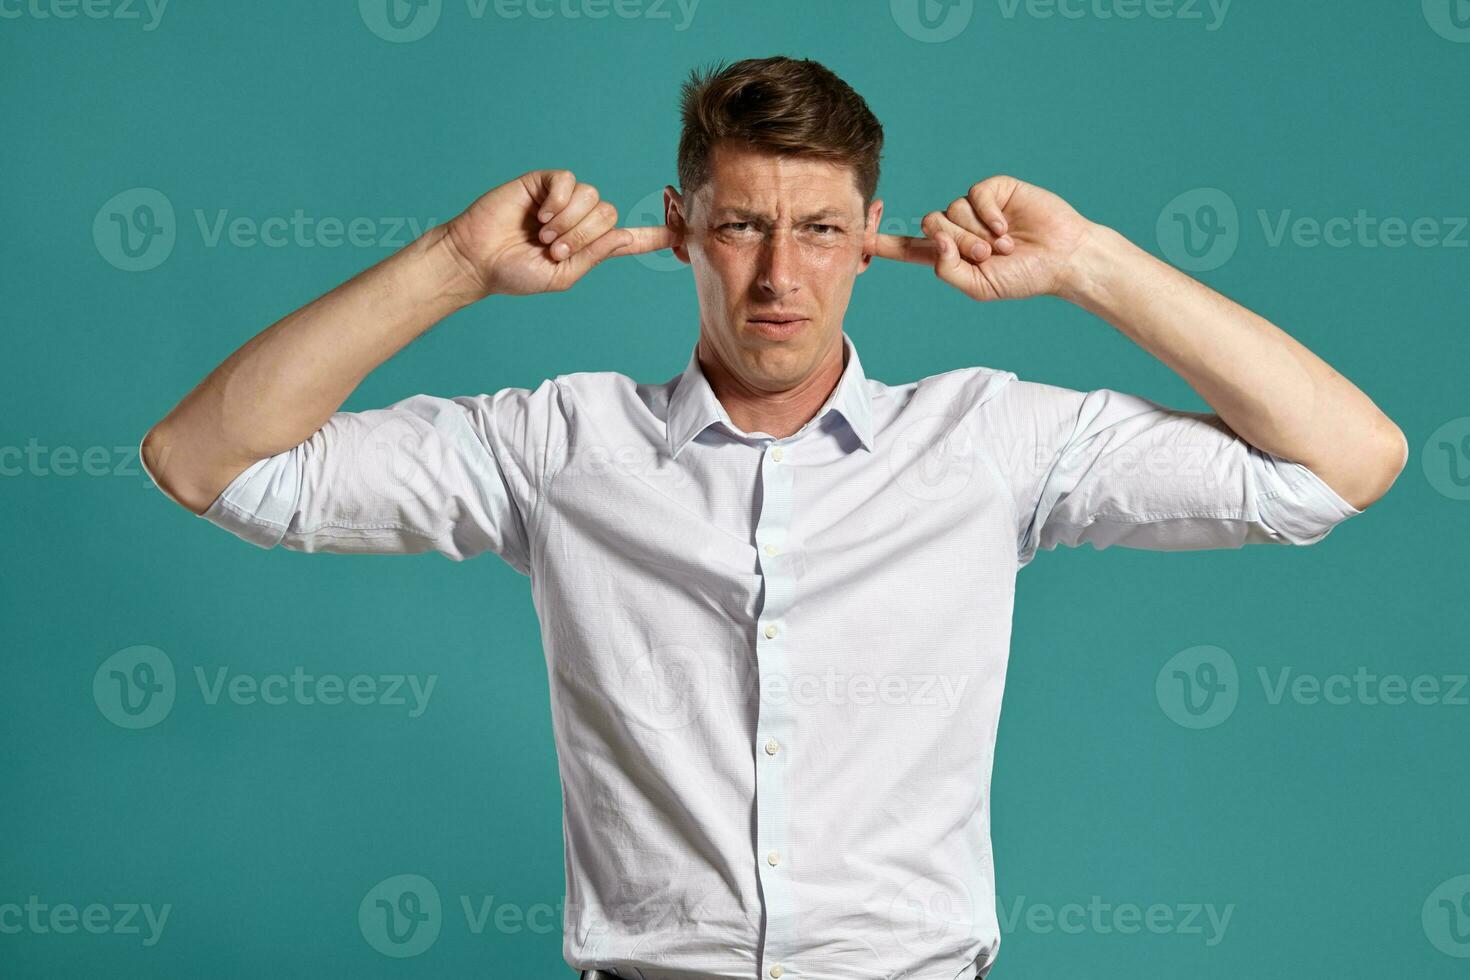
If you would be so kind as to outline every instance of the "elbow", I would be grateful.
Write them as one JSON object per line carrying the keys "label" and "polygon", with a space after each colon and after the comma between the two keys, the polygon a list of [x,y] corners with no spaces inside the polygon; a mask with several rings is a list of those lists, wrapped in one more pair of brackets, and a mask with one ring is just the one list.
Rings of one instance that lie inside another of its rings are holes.
{"label": "elbow", "polygon": [[1366,455],[1359,467],[1361,481],[1351,497],[1345,497],[1352,505],[1360,510],[1365,510],[1384,496],[1396,481],[1406,465],[1409,455],[1408,442],[1402,430],[1392,422],[1386,421],[1375,451]]}
{"label": "elbow", "polygon": [[165,496],[174,502],[197,515],[202,515],[213,502],[213,498],[204,499],[204,495],[191,484],[184,472],[185,468],[176,451],[177,443],[163,423],[159,421],[145,433],[139,447],[142,466],[146,474]]}

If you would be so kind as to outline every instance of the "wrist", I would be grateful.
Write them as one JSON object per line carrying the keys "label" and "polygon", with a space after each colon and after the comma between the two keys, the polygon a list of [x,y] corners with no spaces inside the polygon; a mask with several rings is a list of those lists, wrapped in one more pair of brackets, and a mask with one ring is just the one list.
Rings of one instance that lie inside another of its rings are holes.
{"label": "wrist", "polygon": [[493,291],[484,281],[476,264],[470,260],[461,235],[453,221],[432,228],[425,236],[426,256],[434,270],[435,279],[439,284],[446,299],[462,307],[492,295]]}
{"label": "wrist", "polygon": [[1108,297],[1115,292],[1114,284],[1127,274],[1128,263],[1140,250],[1122,234],[1105,225],[1089,223],[1086,233],[1068,258],[1058,279],[1055,295],[1091,312],[1100,313],[1107,305]]}

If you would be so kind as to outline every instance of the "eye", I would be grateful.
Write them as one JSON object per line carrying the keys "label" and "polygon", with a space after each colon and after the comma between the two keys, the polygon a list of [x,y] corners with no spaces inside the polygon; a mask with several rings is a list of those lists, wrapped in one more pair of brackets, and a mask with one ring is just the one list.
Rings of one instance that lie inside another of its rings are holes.
{"label": "eye", "polygon": [[810,224],[809,228],[820,230],[824,237],[829,233],[834,233],[840,231],[836,226],[825,224]]}
{"label": "eye", "polygon": [[742,229],[748,227],[749,223],[747,222],[730,222],[720,226],[721,230],[734,229]]}

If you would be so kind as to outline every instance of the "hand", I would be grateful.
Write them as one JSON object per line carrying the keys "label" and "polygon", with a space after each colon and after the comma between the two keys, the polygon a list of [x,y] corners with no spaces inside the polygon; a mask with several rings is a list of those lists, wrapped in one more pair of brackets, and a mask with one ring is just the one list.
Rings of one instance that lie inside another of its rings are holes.
{"label": "hand", "polygon": [[1017,299],[1063,292],[1073,272],[1072,257],[1090,234],[1092,224],[1054,193],[1008,176],[994,176],[972,186],[967,196],[956,199],[945,212],[932,211],[921,222],[926,238],[877,234],[874,255],[878,257],[933,265],[937,276],[976,300]]}
{"label": "hand", "polygon": [[527,173],[482,195],[447,225],[447,236],[457,260],[482,294],[524,295],[566,290],[601,261],[613,255],[634,255],[672,246],[677,238],[668,227],[616,228],[617,211],[591,184],[579,183],[570,170],[538,170]]}

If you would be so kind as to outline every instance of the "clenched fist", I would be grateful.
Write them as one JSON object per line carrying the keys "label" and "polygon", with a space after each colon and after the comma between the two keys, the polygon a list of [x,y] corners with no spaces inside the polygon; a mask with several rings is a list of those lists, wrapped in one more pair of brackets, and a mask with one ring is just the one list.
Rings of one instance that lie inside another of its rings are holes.
{"label": "clenched fist", "polygon": [[529,172],[487,192],[447,224],[448,240],[457,259],[483,295],[524,295],[565,290],[608,256],[641,254],[672,246],[678,237],[667,227],[616,228],[618,213],[612,204],[602,200],[594,185],[578,182],[570,170],[539,170]]}
{"label": "clenched fist", "polygon": [[877,257],[931,265],[938,277],[979,302],[1066,293],[1077,273],[1075,257],[1091,232],[1092,224],[1055,193],[1008,176],[998,174],[976,184],[942,211],[931,211],[921,222],[926,238],[875,234],[871,253]]}

